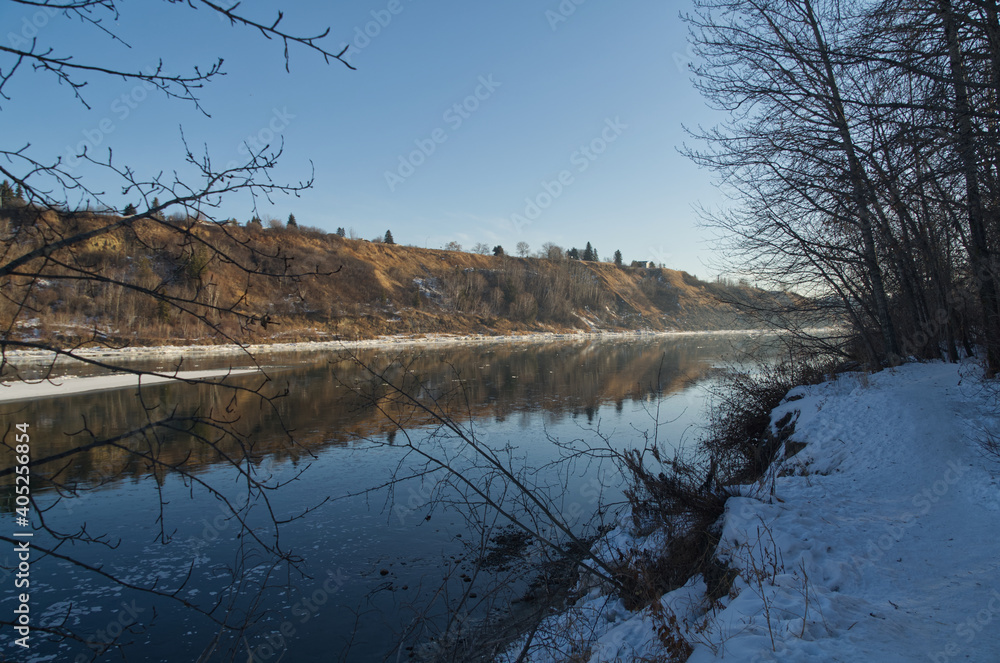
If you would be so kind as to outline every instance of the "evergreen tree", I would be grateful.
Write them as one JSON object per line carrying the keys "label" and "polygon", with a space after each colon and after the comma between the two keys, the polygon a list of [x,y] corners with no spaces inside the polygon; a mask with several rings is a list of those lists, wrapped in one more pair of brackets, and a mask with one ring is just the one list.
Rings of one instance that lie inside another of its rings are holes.
{"label": "evergreen tree", "polygon": [[587,261],[591,261],[595,260],[594,256],[594,252],[591,243],[588,241],[582,255],[582,260]]}
{"label": "evergreen tree", "polygon": [[336,235],[342,238],[346,237],[346,232],[345,228],[341,227],[338,227],[336,231]]}
{"label": "evergreen tree", "polygon": [[289,214],[287,225],[288,228],[297,228],[298,226],[296,219],[294,215],[295,214]]}
{"label": "evergreen tree", "polygon": [[386,244],[394,244],[394,240],[392,234],[390,230],[387,230],[384,237],[383,242]]}
{"label": "evergreen tree", "polygon": [[501,256],[505,255],[504,248],[500,245],[498,245],[493,248],[493,254],[496,256]]}
{"label": "evergreen tree", "polygon": [[255,228],[259,229],[262,228],[262,222],[260,218],[255,215],[247,224],[247,228]]}
{"label": "evergreen tree", "polygon": [[24,199],[23,190],[21,184],[17,182],[16,187],[14,194],[14,199],[15,201],[23,204],[25,202]]}
{"label": "evergreen tree", "polygon": [[614,254],[614,264],[619,267],[623,267],[623,258],[620,250],[616,250]]}
{"label": "evergreen tree", "polygon": [[574,247],[567,251],[567,257],[571,259],[580,260],[580,254],[579,250],[575,247]]}
{"label": "evergreen tree", "polygon": [[13,200],[14,192],[7,180],[3,180],[2,184],[0,184],[0,207],[5,207]]}
{"label": "evergreen tree", "polygon": [[123,216],[134,216],[137,212],[135,205],[129,203],[122,212]]}

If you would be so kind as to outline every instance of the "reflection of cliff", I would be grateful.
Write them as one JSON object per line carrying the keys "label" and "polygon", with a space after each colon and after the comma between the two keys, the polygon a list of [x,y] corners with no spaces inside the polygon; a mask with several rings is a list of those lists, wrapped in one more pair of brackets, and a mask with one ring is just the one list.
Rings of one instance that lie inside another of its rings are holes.
{"label": "reflection of cliff", "polygon": [[[359,353],[358,358],[384,372],[386,379],[427,402],[431,399],[458,419],[502,420],[520,411],[547,411],[557,417],[580,412],[591,413],[604,404],[647,399],[651,394],[677,392],[689,381],[705,375],[712,361],[728,348],[726,340],[701,338],[616,342],[605,341],[464,345],[393,355],[371,351]],[[255,459],[297,460],[330,444],[344,444],[360,438],[383,438],[395,428],[380,411],[380,407],[401,418],[409,430],[433,423],[425,413],[397,408],[390,388],[358,367],[350,358],[316,354],[291,358],[289,366],[269,369],[275,389],[289,392],[274,402],[274,408],[251,397],[241,397],[236,408],[231,407],[232,392],[216,386],[175,384],[144,389],[142,405],[130,389],[31,402],[16,416],[33,424],[33,457],[39,459],[91,441],[89,436],[71,434],[87,425],[98,438],[116,436],[175,411],[180,418],[198,415],[229,419],[251,446]],[[60,467],[60,482],[136,479],[150,473],[147,461],[127,452],[128,448],[146,454],[155,449],[159,461],[201,471],[222,461],[215,449],[194,439],[196,435],[218,440],[221,451],[233,453],[237,446],[233,438],[219,438],[219,431],[203,424],[193,429],[162,433],[163,445],[152,445],[142,436],[123,442],[126,448],[100,447],[49,467]],[[247,387],[260,385],[260,376],[239,378]],[[294,446],[281,428],[280,419],[293,431]],[[0,480],[7,490],[11,482]]]}

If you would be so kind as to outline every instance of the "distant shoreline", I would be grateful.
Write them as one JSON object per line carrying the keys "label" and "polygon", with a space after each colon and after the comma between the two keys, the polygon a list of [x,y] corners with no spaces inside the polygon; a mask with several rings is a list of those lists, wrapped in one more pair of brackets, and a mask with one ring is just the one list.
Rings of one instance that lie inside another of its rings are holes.
{"label": "distant shoreline", "polygon": [[[772,329],[735,330],[602,332],[534,332],[498,335],[437,333],[418,336],[381,336],[373,339],[355,340],[306,341],[287,343],[270,343],[207,345],[128,346],[120,348],[98,347],[73,350],[74,356],[91,359],[110,358],[141,358],[185,355],[198,356],[251,355],[286,352],[318,352],[326,350],[397,348],[416,346],[438,347],[456,344],[483,344],[521,342],[527,343],[596,340],[738,335],[751,336],[782,333]],[[8,360],[18,360],[22,362],[46,362],[54,359],[55,353],[43,350],[11,350],[6,353]],[[58,361],[73,361],[68,357],[63,356]],[[821,332],[826,329],[816,329],[808,331]]]}

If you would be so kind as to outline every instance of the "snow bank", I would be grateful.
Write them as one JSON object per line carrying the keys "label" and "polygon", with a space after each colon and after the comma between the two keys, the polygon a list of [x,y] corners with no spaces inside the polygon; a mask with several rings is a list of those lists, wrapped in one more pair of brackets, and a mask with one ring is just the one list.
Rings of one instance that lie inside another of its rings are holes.
{"label": "snow bank", "polygon": [[[142,346],[115,348],[87,348],[75,350],[74,354],[81,357],[104,359],[120,359],[153,357],[254,355],[279,352],[314,352],[365,349],[396,349],[415,346],[437,347],[458,344],[512,343],[630,339],[637,338],[744,335],[748,336],[773,335],[773,331],[763,330],[663,331],[636,330],[629,332],[537,332],[507,335],[457,334],[396,335],[356,341],[331,340],[288,343],[268,343],[241,345]],[[48,362],[55,358],[55,353],[39,350],[13,350],[6,353],[8,360],[24,363],[28,361]]]}
{"label": "snow bank", "polygon": [[[977,441],[984,430],[1000,430],[995,384],[985,389],[971,365],[910,364],[877,374],[845,376],[821,385],[796,388],[772,414],[772,422],[792,411],[797,427],[792,439],[806,444],[805,449],[779,466],[773,490],[745,490],[726,504],[719,555],[740,573],[728,595],[710,606],[700,578],[662,598],[661,605],[675,615],[692,650],[691,663],[715,661],[949,661],[1000,662],[1000,470],[995,460],[982,454]],[[644,656],[667,658],[663,641],[664,611],[646,609],[632,614],[595,590],[565,614],[550,618],[540,632],[563,633],[562,640],[549,635],[549,652],[535,652],[532,662],[565,660],[572,650],[580,661],[628,661]]]}
{"label": "snow bank", "polygon": [[68,377],[48,380],[13,382],[0,382],[0,403],[32,399],[66,396],[71,394],[127,388],[137,388],[174,381],[204,380],[256,373],[258,369],[221,369],[219,370],[184,371],[166,375],[145,375],[141,377],[130,374],[119,374],[103,376],[74,378]]}

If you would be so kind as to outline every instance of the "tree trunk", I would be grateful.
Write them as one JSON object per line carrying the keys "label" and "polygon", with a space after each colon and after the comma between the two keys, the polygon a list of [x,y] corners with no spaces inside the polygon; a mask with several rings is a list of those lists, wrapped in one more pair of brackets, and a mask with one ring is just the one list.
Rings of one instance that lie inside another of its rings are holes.
{"label": "tree trunk", "polygon": [[856,207],[863,243],[863,261],[871,282],[874,302],[883,342],[883,358],[892,360],[901,353],[890,315],[883,277],[878,261],[874,234],[872,228],[872,215],[866,177],[856,151],[827,45],[821,31],[810,0],[804,0],[803,5],[823,64],[834,123],[840,135],[848,162],[853,202]]}
{"label": "tree trunk", "polygon": [[938,0],[939,14],[944,26],[955,101],[956,120],[958,127],[957,146],[966,186],[969,231],[968,250],[974,277],[977,283],[983,322],[983,343],[985,347],[987,376],[993,377],[1000,368],[1000,315],[998,311],[995,278],[993,274],[984,217],[984,207],[980,188],[976,147],[965,67],[953,8],[950,0]]}

